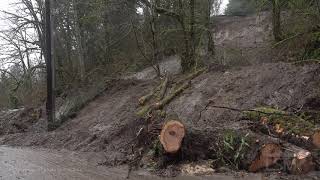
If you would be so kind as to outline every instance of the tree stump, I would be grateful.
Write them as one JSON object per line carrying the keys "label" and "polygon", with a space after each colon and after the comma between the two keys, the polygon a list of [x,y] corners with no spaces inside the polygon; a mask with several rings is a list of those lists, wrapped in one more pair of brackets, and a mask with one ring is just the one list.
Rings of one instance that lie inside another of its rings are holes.
{"label": "tree stump", "polygon": [[171,120],[171,121],[166,122],[163,127],[160,134],[160,141],[166,153],[170,154],[174,154],[178,152],[180,150],[183,139],[185,135],[185,126],[180,122],[175,120]]}
{"label": "tree stump", "polygon": [[254,160],[249,167],[249,171],[252,172],[256,172],[261,169],[270,167],[271,166],[277,163],[277,161],[281,159],[282,154],[282,150],[280,144],[270,143],[262,146],[257,156]]}

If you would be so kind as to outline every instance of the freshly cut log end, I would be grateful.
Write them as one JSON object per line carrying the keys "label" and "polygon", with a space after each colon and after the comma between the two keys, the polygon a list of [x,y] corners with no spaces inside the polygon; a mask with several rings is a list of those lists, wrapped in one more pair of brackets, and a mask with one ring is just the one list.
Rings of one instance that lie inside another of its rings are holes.
{"label": "freshly cut log end", "polygon": [[313,159],[310,152],[308,151],[299,151],[299,152],[294,154],[294,157],[291,164],[291,173],[296,175],[305,174],[309,172],[314,170],[315,169],[315,165],[313,161]]}
{"label": "freshly cut log end", "polygon": [[179,151],[181,147],[182,142],[185,135],[185,129],[184,125],[181,122],[173,120],[165,123],[161,131],[160,136],[160,141],[166,153],[173,154]]}
{"label": "freshly cut log end", "polygon": [[315,148],[320,149],[320,132],[319,131],[317,132],[314,134],[313,133],[312,140],[312,144],[313,144]]}
{"label": "freshly cut log end", "polygon": [[269,167],[277,163],[277,161],[281,159],[282,153],[281,146],[278,144],[265,144],[260,150],[260,151],[255,159],[251,164],[249,168],[249,171],[252,172],[256,172],[261,169]]}

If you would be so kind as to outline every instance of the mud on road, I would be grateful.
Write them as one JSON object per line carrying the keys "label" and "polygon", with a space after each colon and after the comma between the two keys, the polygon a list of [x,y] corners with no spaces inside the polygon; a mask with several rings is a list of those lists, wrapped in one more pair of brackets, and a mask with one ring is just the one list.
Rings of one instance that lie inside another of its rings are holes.
{"label": "mud on road", "polygon": [[[67,151],[66,150],[60,151],[32,149],[30,148],[13,148],[2,146],[0,148],[0,180],[15,180],[19,179],[28,180],[38,180],[42,179],[49,180],[113,180],[122,180],[127,179],[128,170],[126,167],[108,168],[91,162],[89,158],[98,158],[91,153],[79,153]],[[173,180],[198,180],[202,179],[204,180],[208,179],[215,180],[234,180],[237,178],[232,176],[215,175],[210,177],[182,177],[170,178]],[[160,178],[151,175],[146,172],[136,172],[131,174],[129,179],[134,180],[160,180]],[[236,179],[257,180],[262,180],[262,175],[247,175]]]}

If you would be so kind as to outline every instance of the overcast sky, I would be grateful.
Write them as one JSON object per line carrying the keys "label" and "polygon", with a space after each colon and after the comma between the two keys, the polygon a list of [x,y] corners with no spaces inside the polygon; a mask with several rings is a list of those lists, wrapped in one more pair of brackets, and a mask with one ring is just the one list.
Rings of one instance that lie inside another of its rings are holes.
{"label": "overcast sky", "polygon": [[[0,0],[0,10],[4,10],[8,11],[10,2],[13,2],[13,0]],[[6,26],[5,20],[4,22],[1,16],[0,17],[0,29],[3,29],[4,26]]]}
{"label": "overcast sky", "polygon": [[[229,4],[229,0],[222,0],[221,11],[221,13],[224,13],[225,7],[226,9],[228,2]],[[0,1],[1,1],[2,0],[0,0]]]}

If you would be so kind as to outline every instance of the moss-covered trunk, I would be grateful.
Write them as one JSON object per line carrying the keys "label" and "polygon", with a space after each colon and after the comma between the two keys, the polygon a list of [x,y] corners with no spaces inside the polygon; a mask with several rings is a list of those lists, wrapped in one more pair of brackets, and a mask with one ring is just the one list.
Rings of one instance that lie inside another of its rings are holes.
{"label": "moss-covered trunk", "polygon": [[273,30],[273,34],[276,41],[280,41],[282,40],[281,27],[281,9],[280,0],[272,0],[272,18]]}

